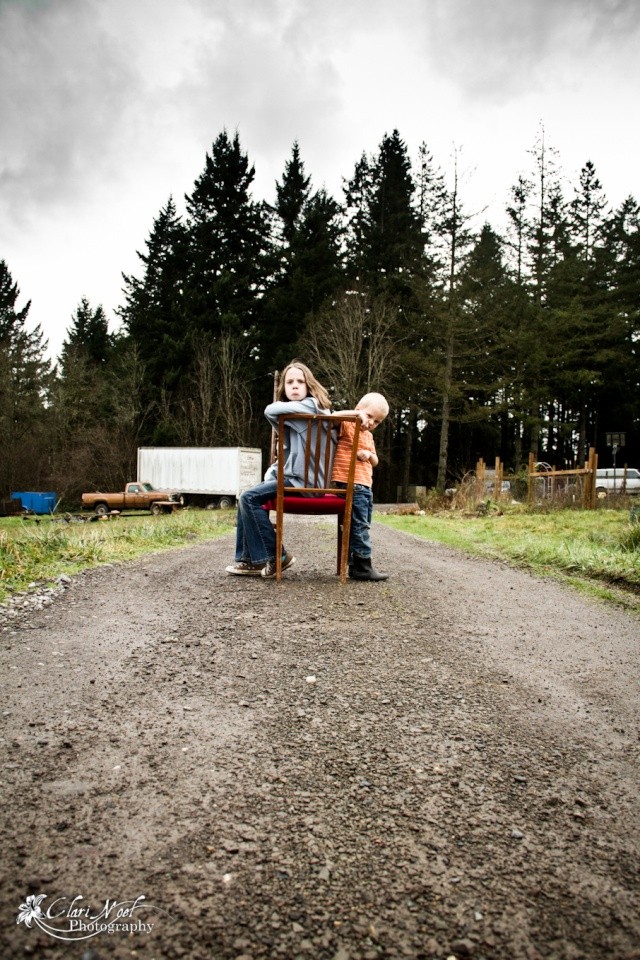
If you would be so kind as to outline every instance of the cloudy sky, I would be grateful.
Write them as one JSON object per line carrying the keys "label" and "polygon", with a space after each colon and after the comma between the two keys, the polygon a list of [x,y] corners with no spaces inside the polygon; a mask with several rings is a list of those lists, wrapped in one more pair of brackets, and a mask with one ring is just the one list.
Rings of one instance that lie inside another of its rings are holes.
{"label": "cloudy sky", "polygon": [[121,272],[139,273],[138,257],[158,211],[172,194],[180,210],[219,131],[237,132],[256,169],[254,197],[271,200],[295,139],[315,187],[325,186],[336,198],[362,152],[374,153],[385,133],[397,128],[413,156],[425,141],[445,174],[451,171],[454,147],[459,151],[463,201],[468,212],[479,211],[499,229],[510,186],[532,167],[530,152],[544,124],[546,142],[557,150],[568,197],[586,160],[593,160],[612,207],[631,194],[640,200],[638,109],[640,98],[640,2],[636,0],[0,0],[0,251],[21,291],[20,306],[31,299],[30,324],[40,323],[55,357],[81,297],[104,307],[110,317],[122,300]]}

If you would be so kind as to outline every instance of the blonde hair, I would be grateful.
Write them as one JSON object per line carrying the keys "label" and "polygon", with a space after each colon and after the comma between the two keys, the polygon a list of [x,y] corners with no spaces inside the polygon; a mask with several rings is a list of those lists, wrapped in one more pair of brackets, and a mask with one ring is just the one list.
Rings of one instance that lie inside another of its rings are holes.
{"label": "blonde hair", "polygon": [[389,405],[386,399],[382,394],[375,392],[370,392],[363,396],[358,402],[357,407],[367,408],[381,414],[383,419],[389,414]]}
{"label": "blonde hair", "polygon": [[314,398],[321,409],[330,409],[331,403],[328,393],[315,377],[307,366],[302,362],[298,360],[292,360],[285,368],[279,377],[279,381],[275,399],[279,401],[287,400],[285,389],[285,382],[286,376],[290,369],[294,368],[298,369],[303,373],[308,392],[308,394]]}

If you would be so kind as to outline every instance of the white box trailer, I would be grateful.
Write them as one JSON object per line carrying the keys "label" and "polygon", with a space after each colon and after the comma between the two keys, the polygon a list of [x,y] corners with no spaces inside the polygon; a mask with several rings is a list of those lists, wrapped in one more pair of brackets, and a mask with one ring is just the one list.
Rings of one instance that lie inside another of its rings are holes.
{"label": "white box trailer", "polygon": [[138,477],[141,482],[148,481],[156,488],[174,490],[181,494],[185,505],[212,507],[232,507],[240,493],[262,481],[262,453],[260,449],[236,447],[144,447],[138,449]]}

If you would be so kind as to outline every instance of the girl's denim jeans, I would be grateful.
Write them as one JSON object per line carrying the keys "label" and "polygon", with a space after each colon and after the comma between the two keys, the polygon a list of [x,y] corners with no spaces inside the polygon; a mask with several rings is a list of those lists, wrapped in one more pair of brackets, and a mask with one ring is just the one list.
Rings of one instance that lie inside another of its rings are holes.
{"label": "girl's denim jeans", "polygon": [[266,502],[275,498],[277,489],[277,480],[263,482],[242,493],[238,501],[236,548],[235,561],[248,560],[257,565],[275,559],[276,545],[275,531],[270,520],[269,512],[262,508]]}

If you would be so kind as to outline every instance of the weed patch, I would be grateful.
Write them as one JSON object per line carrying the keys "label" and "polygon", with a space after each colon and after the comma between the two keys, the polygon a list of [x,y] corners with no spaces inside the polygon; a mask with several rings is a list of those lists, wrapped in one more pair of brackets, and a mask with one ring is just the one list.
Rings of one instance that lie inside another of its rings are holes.
{"label": "weed patch", "polygon": [[63,573],[72,574],[82,569],[104,563],[123,562],[153,551],[182,546],[189,543],[223,536],[232,530],[235,516],[232,512],[191,511],[156,517],[139,517],[129,516],[102,522],[66,523],[62,520],[46,518],[38,522],[14,518],[0,526],[0,601],[11,593],[27,589],[30,584],[50,581]]}
{"label": "weed patch", "polygon": [[376,516],[377,520],[395,528],[460,549],[472,554],[509,561],[542,574],[579,580],[584,584],[598,585],[598,595],[609,586],[616,588],[609,598],[620,601],[620,587],[630,595],[626,604],[633,607],[640,605],[640,524],[631,522],[627,510],[583,511],[571,509],[542,513],[525,511],[520,507],[481,517],[470,517],[451,512],[414,517]]}

